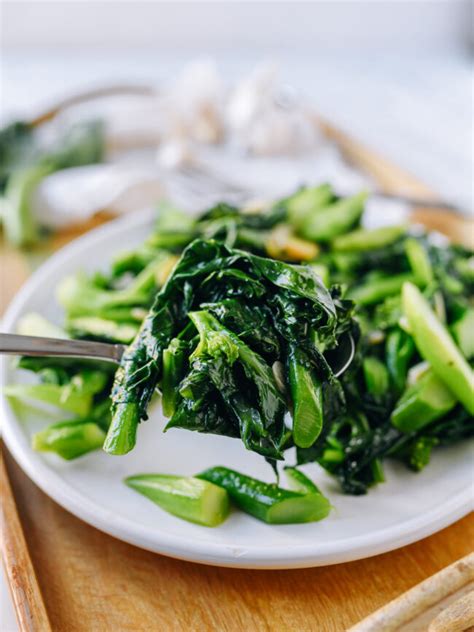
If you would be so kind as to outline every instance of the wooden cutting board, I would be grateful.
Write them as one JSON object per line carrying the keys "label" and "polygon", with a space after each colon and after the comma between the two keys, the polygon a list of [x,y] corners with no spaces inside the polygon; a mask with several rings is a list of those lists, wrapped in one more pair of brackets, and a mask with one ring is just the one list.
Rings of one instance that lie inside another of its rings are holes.
{"label": "wooden cutting board", "polygon": [[[474,519],[471,515],[435,535],[396,551],[364,560],[322,568],[281,571],[257,571],[214,568],[172,559],[138,549],[108,536],[80,521],[53,502],[27,478],[4,448],[6,470],[1,474],[3,519],[2,553],[22,632],[106,632],[110,630],[137,632],[162,631],[169,632],[234,631],[339,632],[348,628],[419,582],[469,553],[474,541]],[[337,142],[348,158],[370,174],[385,190],[413,195],[433,195],[429,189],[323,121],[326,134]],[[56,236],[27,257],[4,245],[0,253],[0,280],[2,311],[29,274],[45,256],[91,226],[83,227]],[[419,208],[413,217],[459,240],[474,239],[474,228],[466,220]]]}

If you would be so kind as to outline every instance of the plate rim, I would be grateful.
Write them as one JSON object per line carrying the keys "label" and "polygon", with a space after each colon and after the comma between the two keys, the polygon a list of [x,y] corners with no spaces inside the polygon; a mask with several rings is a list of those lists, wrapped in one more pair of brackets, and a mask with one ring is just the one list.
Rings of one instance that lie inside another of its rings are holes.
{"label": "plate rim", "polygon": [[[341,539],[328,543],[281,545],[265,547],[258,545],[234,545],[216,543],[175,535],[138,524],[101,507],[63,481],[60,473],[51,468],[40,456],[24,444],[24,434],[16,417],[6,398],[2,396],[2,432],[5,442],[13,457],[30,479],[47,495],[69,512],[90,525],[118,539],[147,550],[179,559],[217,566],[256,569],[277,569],[304,568],[342,563],[373,556],[405,546],[430,535],[452,524],[470,512],[473,504],[473,494],[469,484],[446,503],[418,516],[368,534]],[[154,216],[153,208],[115,219],[82,235],[54,253],[43,264],[39,266],[22,286],[8,306],[2,321],[2,331],[11,332],[26,303],[42,281],[64,261],[76,255],[83,249],[132,227],[138,227],[152,221]],[[5,384],[8,355],[0,358],[0,384]]]}

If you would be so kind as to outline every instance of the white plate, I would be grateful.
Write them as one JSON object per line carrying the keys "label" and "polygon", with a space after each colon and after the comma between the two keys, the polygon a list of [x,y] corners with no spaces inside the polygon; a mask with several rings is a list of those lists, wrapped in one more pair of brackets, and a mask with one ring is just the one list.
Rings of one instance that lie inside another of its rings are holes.
{"label": "white plate", "polygon": [[[224,464],[260,478],[272,480],[272,472],[262,458],[245,450],[237,440],[174,429],[165,434],[161,433],[163,422],[158,405],[153,409],[150,420],[140,426],[136,450],[123,457],[113,457],[99,451],[72,462],[65,462],[55,456],[35,453],[30,447],[30,435],[51,420],[43,413],[31,411],[16,414],[9,402],[5,401],[3,420],[4,438],[15,459],[35,483],[58,503],[81,519],[109,534],[143,548],[170,556],[208,564],[248,568],[296,568],[345,562],[385,552],[413,542],[445,527],[468,513],[472,504],[472,453],[467,443],[434,452],[431,465],[418,475],[395,463],[386,463],[387,481],[363,497],[345,496],[338,491],[337,486],[318,466],[308,465],[306,470],[330,498],[335,507],[329,518],[319,523],[299,525],[268,526],[240,512],[234,512],[224,524],[214,529],[196,526],[171,516],[123,484],[121,479],[132,474],[146,472],[192,474],[212,465]],[[56,254],[37,270],[16,296],[4,319],[4,330],[12,332],[20,315],[35,310],[58,324],[62,323],[62,313],[54,298],[55,287],[63,276],[81,269],[89,271],[106,268],[115,253],[139,244],[149,232],[152,222],[150,214],[117,220],[82,237]],[[11,358],[3,357],[1,381],[4,385],[29,378],[13,368]]]}

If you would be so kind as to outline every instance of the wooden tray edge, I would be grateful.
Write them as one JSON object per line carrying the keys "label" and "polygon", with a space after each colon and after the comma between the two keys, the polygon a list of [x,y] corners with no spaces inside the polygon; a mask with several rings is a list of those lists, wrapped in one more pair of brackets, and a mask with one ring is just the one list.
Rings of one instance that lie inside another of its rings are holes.
{"label": "wooden tray edge", "polygon": [[22,525],[18,512],[5,461],[3,443],[0,443],[0,490],[1,512],[0,516],[2,537],[0,542],[2,558],[20,629],[24,632],[51,632],[51,627],[46,608],[29,552]]}

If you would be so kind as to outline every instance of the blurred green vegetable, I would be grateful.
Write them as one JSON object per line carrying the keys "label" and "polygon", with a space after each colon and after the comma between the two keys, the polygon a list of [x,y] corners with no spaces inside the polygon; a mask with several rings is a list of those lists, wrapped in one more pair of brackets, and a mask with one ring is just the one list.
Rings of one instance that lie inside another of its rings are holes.
{"label": "blurred green vegetable", "polygon": [[89,452],[93,451],[102,447],[106,434],[104,430],[93,420],[81,419],[66,421],[50,425],[45,429],[33,435],[32,442],[33,449],[43,452],[53,452],[67,460],[75,459]]}
{"label": "blurred green vegetable", "polygon": [[473,371],[461,353],[447,330],[435,315],[429,304],[418,289],[412,284],[408,283],[403,286],[403,302],[404,312],[408,320],[417,347],[422,357],[430,363],[433,371],[459,399],[470,413],[474,415],[474,375]]}
{"label": "blurred green vegetable", "polygon": [[31,209],[31,200],[37,187],[46,176],[58,170],[100,162],[104,155],[103,123],[95,120],[76,124],[58,136],[52,144],[46,145],[39,140],[37,131],[27,123],[19,122],[10,125],[0,131],[0,191],[3,196],[1,200],[2,218],[6,238],[17,247],[30,246],[38,241],[41,235],[41,228]]}

